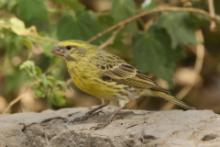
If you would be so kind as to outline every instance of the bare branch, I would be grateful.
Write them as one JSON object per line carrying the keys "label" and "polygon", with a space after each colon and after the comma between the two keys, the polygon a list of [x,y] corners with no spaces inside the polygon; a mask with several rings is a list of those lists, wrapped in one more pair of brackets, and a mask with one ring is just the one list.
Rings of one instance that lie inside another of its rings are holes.
{"label": "bare branch", "polygon": [[114,41],[117,35],[121,30],[123,27],[119,27],[115,32],[113,32],[111,36],[103,43],[97,48],[102,49],[107,47],[107,46],[112,44]]}
{"label": "bare branch", "polygon": [[154,9],[148,11],[144,11],[137,14],[121,21],[110,27],[99,33],[88,40],[88,42],[92,42],[92,41],[96,40],[106,34],[120,27],[124,27],[125,26],[131,22],[136,20],[141,17],[148,15],[150,15],[162,12],[188,12],[202,15],[209,18],[210,19],[214,21],[220,22],[220,16],[215,15],[215,16],[210,15],[209,13],[201,9],[188,7],[180,8],[182,7],[173,7],[161,6],[163,7],[158,7]]}
{"label": "bare branch", "polygon": [[8,113],[15,104],[19,102],[22,98],[22,95],[19,96],[10,102],[8,106],[4,109],[3,114]]}
{"label": "bare branch", "polygon": [[[216,16],[215,12],[214,1],[212,0],[208,0],[209,12],[211,17],[215,17]],[[216,29],[216,22],[213,20],[211,20],[210,26],[210,30],[213,31],[217,30]]]}

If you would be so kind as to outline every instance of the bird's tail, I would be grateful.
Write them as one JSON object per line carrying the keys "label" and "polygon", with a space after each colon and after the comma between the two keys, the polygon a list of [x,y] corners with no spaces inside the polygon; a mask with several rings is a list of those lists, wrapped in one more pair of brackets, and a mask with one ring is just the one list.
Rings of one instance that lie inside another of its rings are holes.
{"label": "bird's tail", "polygon": [[180,100],[179,100],[175,97],[171,95],[170,95],[167,93],[166,93],[159,91],[152,91],[152,96],[154,96],[162,98],[166,100],[179,106],[183,108],[184,109],[196,109],[194,108],[189,106]]}

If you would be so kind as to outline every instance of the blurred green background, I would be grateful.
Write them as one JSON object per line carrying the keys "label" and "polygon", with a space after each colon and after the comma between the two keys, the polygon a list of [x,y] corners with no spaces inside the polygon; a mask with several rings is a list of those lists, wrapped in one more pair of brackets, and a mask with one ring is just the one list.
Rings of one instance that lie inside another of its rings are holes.
{"label": "blurred green background", "polygon": [[[192,8],[205,10],[209,14],[209,6],[208,1],[199,0],[105,0],[11,0],[0,0],[0,111],[2,114],[11,101],[17,100],[7,111],[11,113],[25,111],[41,111],[45,109],[56,109],[64,107],[90,106],[99,104],[98,100],[87,95],[81,92],[69,81],[69,76],[65,64],[62,59],[55,57],[51,52],[52,48],[58,40],[72,39],[87,40],[118,22],[130,17],[143,11],[150,11],[158,7],[169,7]],[[220,30],[219,21],[214,28],[210,29],[210,20],[206,17],[195,13],[183,12],[169,12],[166,11],[142,17],[134,21],[123,27],[115,38],[113,43],[108,46],[107,50],[118,55],[130,63],[136,66],[141,72],[154,75],[153,77],[159,84],[168,89],[170,89],[172,94],[177,94],[185,89],[189,88],[185,95],[184,101],[191,105],[201,109],[208,108],[220,113],[220,77],[219,79],[220,67],[219,63],[220,55]],[[166,107],[166,102],[160,99],[150,98],[142,98],[136,101],[132,101],[128,106],[130,108],[158,110],[159,109],[171,109],[173,106]],[[91,42],[100,45],[111,37],[111,32]],[[214,1],[215,14],[218,14],[220,10],[220,1]],[[201,62],[202,69],[199,72],[194,68],[197,61]],[[197,52],[201,48],[205,48],[205,58]]]}

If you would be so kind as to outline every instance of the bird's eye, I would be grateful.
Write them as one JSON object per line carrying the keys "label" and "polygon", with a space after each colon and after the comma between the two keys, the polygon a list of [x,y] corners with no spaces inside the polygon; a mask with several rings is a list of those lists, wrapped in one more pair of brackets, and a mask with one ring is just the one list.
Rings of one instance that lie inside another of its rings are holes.
{"label": "bird's eye", "polygon": [[66,49],[69,50],[73,47],[71,46],[66,46]]}

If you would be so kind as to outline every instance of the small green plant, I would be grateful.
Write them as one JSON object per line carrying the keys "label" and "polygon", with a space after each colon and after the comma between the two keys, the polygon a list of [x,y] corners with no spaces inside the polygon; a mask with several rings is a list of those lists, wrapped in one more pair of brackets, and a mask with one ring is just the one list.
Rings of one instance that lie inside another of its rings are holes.
{"label": "small green plant", "polygon": [[50,105],[57,107],[62,107],[67,105],[65,97],[65,88],[66,90],[65,84],[63,81],[55,79],[55,77],[50,75],[45,75],[47,74],[42,73],[41,69],[35,65],[33,61],[27,60],[21,65],[20,66],[20,70],[22,70],[26,73],[27,77],[31,82],[29,83],[35,93],[38,98],[41,98],[48,99]]}

